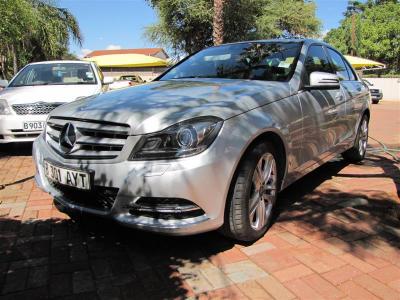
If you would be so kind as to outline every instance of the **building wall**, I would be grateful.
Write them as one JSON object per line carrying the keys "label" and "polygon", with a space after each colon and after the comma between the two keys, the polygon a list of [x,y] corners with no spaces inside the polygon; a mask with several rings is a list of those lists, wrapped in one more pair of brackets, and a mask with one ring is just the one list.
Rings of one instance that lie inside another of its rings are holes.
{"label": "building wall", "polygon": [[377,88],[378,88],[382,89],[383,95],[383,100],[385,100],[400,101],[400,78],[366,78],[367,80],[373,84]]}
{"label": "building wall", "polygon": [[104,75],[104,76],[109,77],[117,78],[122,75],[128,75],[132,74],[139,75],[143,80],[147,81],[147,82],[152,80],[158,76],[162,73],[168,68],[166,67],[154,67],[132,68],[113,68],[103,67],[101,69]]}

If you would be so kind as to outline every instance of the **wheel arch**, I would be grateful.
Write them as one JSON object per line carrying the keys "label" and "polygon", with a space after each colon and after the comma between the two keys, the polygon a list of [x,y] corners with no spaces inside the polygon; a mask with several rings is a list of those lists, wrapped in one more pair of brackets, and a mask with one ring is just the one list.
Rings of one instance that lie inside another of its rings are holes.
{"label": "wheel arch", "polygon": [[283,182],[286,176],[287,172],[287,145],[283,136],[277,129],[270,128],[254,136],[248,143],[244,148],[239,159],[234,168],[233,174],[231,176],[229,189],[231,188],[232,182],[235,178],[238,168],[248,153],[253,148],[258,144],[264,141],[268,141],[272,143],[276,148],[278,156],[279,162],[279,167],[281,178],[281,182]]}
{"label": "wheel arch", "polygon": [[287,146],[285,140],[280,132],[276,129],[270,128],[254,136],[248,143],[244,148],[239,159],[236,164],[230,177],[229,186],[226,196],[225,201],[224,210],[224,224],[228,221],[227,219],[229,216],[229,202],[233,192],[233,188],[232,184],[236,178],[238,170],[243,161],[247,155],[256,145],[265,141],[271,142],[276,148],[278,156],[279,163],[279,167],[281,176],[280,180],[281,184],[280,188],[282,187],[287,171]]}

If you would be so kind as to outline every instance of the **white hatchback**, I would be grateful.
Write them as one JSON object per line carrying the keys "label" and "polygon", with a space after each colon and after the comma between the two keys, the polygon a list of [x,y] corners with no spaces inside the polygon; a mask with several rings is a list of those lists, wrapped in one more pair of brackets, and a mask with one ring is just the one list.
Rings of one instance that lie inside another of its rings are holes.
{"label": "white hatchback", "polygon": [[63,104],[82,98],[102,92],[103,84],[107,84],[110,82],[104,82],[104,78],[97,65],[92,62],[76,61],[50,61],[29,64],[22,69],[17,74],[6,88],[0,92],[0,143],[19,142],[33,141],[42,131],[48,114],[55,108]]}

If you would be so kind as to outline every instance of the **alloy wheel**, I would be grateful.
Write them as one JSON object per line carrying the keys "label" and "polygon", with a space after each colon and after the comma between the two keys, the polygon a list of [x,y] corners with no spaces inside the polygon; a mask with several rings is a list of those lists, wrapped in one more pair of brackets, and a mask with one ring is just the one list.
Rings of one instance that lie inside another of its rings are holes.
{"label": "alloy wheel", "polygon": [[358,148],[360,156],[364,156],[364,155],[366,151],[368,140],[368,120],[365,118],[363,118],[362,123],[360,129],[358,145]]}
{"label": "alloy wheel", "polygon": [[249,211],[250,225],[255,230],[263,229],[268,222],[271,216],[272,210],[276,200],[277,182],[277,169],[274,157],[271,153],[266,153],[259,160],[254,171],[252,182],[252,187],[250,195]]}

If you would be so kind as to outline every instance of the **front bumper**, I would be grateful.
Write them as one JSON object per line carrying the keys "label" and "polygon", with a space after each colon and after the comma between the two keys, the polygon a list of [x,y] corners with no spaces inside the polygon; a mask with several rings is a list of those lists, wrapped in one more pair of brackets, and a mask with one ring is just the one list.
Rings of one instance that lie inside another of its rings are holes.
{"label": "front bumper", "polygon": [[23,122],[28,121],[41,121],[45,122],[48,115],[17,115],[11,114],[13,115],[0,115],[0,144],[6,143],[19,142],[32,142],[40,135],[41,131],[23,131]]}
{"label": "front bumper", "polygon": [[[174,235],[189,235],[213,230],[218,228],[223,224],[225,201],[228,191],[230,180],[229,172],[234,168],[233,164],[227,163],[226,159],[217,155],[218,149],[209,149],[199,155],[172,161],[123,161],[111,163],[103,162],[99,163],[83,162],[72,163],[64,160],[55,153],[41,136],[35,140],[33,147],[33,154],[36,166],[36,173],[35,178],[39,187],[48,192],[54,197],[56,207],[62,211],[76,213],[87,213],[111,219],[123,225],[134,228]],[[104,210],[94,209],[83,204],[78,204],[57,189],[44,175],[43,163],[45,159],[69,168],[90,170],[93,175],[93,185],[103,188],[112,188],[118,191],[111,208]],[[149,198],[176,198],[188,200],[199,207],[204,214],[194,217],[175,219],[167,219],[133,215],[130,211],[131,204],[144,197]]]}

